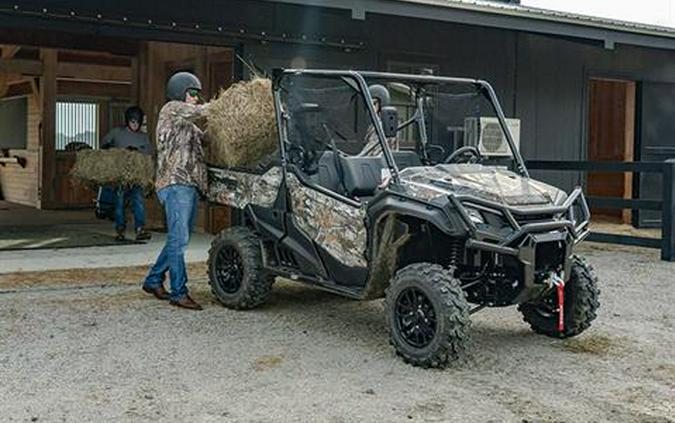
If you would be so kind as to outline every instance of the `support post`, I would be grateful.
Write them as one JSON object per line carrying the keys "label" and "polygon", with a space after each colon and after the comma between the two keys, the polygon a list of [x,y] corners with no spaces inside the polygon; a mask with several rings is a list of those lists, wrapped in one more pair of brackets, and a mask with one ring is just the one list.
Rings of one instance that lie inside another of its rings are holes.
{"label": "support post", "polygon": [[665,160],[662,179],[663,191],[662,227],[662,260],[669,261],[675,261],[675,226],[674,222],[675,218],[675,159]]}
{"label": "support post", "polygon": [[43,73],[40,79],[40,90],[42,115],[41,130],[41,150],[42,154],[41,161],[41,196],[40,200],[41,208],[53,208],[56,201],[55,195],[56,165],[55,147],[56,129],[56,99],[57,85],[56,81],[57,65],[57,51],[53,49],[41,49],[41,56],[43,68]]}

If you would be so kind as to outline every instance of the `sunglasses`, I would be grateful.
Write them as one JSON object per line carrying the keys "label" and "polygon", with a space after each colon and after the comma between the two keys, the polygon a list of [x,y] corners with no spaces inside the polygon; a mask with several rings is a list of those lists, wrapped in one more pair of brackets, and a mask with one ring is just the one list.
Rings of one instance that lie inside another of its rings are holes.
{"label": "sunglasses", "polygon": [[188,89],[187,92],[190,96],[194,97],[198,97],[200,93],[200,90],[196,89]]}

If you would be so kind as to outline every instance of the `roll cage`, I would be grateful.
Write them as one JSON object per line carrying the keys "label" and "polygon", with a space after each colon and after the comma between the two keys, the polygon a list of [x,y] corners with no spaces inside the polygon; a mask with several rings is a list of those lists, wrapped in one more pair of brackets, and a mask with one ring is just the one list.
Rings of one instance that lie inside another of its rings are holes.
{"label": "roll cage", "polygon": [[280,153],[283,164],[287,162],[287,155],[286,146],[289,142],[282,124],[287,116],[282,108],[281,89],[283,79],[291,75],[302,75],[333,78],[349,78],[357,83],[356,88],[364,97],[368,113],[374,127],[393,182],[399,183],[399,170],[390,148],[386,140],[385,132],[374,108],[372,98],[368,89],[368,80],[376,80],[380,82],[404,82],[415,86],[416,111],[412,117],[399,125],[399,130],[415,123],[419,128],[422,153],[426,156],[426,150],[428,143],[424,115],[424,90],[429,86],[444,84],[463,84],[470,85],[485,94],[495,112],[501,128],[512,152],[516,171],[522,176],[529,178],[529,173],[522,157],[515,144],[507,124],[505,116],[494,90],[488,82],[483,80],[466,78],[442,77],[427,75],[415,75],[381,72],[359,71],[284,69],[275,69],[273,73],[273,83],[276,115],[280,140]]}

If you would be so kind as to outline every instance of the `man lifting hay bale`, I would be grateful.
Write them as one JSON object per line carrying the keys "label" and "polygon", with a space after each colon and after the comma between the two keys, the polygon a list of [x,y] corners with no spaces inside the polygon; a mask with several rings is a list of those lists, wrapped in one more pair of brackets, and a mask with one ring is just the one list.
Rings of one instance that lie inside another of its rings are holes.
{"label": "man lifting hay bale", "polygon": [[[164,207],[168,230],[166,244],[144,281],[143,290],[161,299],[170,299],[171,305],[198,310],[203,308],[188,295],[184,255],[193,228],[199,193],[207,193],[207,175],[204,157],[204,129],[208,126],[209,142],[208,153],[209,163],[229,167],[249,166],[259,161],[276,149],[276,128],[271,86],[271,81],[262,79],[239,83],[221,92],[216,99],[206,104],[198,104],[200,99],[201,83],[195,75],[187,72],[179,72],[171,77],[167,85],[167,96],[170,101],[165,104],[160,112],[157,127],[157,170],[155,184],[158,198]],[[170,276],[171,288],[170,294],[165,290],[163,283],[167,270]]]}
{"label": "man lifting hay bale", "polygon": [[[167,85],[167,96],[169,100],[162,108],[159,114],[156,133],[157,141],[157,168],[155,186],[159,200],[164,208],[167,226],[167,236],[165,245],[143,283],[143,290],[162,300],[170,299],[170,304],[188,309],[201,310],[201,306],[188,295],[186,270],[184,256],[194,224],[197,208],[199,192],[206,193],[207,187],[207,175],[202,146],[203,130],[199,126],[203,122],[210,104],[198,104],[200,100],[201,82],[195,75],[187,72],[178,72],[170,78]],[[167,292],[163,285],[168,270],[170,276],[171,292]]]}

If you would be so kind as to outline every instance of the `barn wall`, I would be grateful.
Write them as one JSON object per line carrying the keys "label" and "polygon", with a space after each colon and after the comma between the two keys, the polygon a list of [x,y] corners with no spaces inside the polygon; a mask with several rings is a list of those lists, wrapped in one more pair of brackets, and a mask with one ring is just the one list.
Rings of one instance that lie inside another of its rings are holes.
{"label": "barn wall", "polygon": [[0,188],[4,200],[24,205],[35,207],[39,207],[39,199],[38,186],[40,166],[39,126],[41,119],[40,104],[39,99],[35,94],[27,97],[27,106],[28,111],[27,116],[27,149],[9,150],[10,156],[18,156],[26,159],[26,167],[23,168],[17,164],[8,164],[4,166],[0,166]]}

